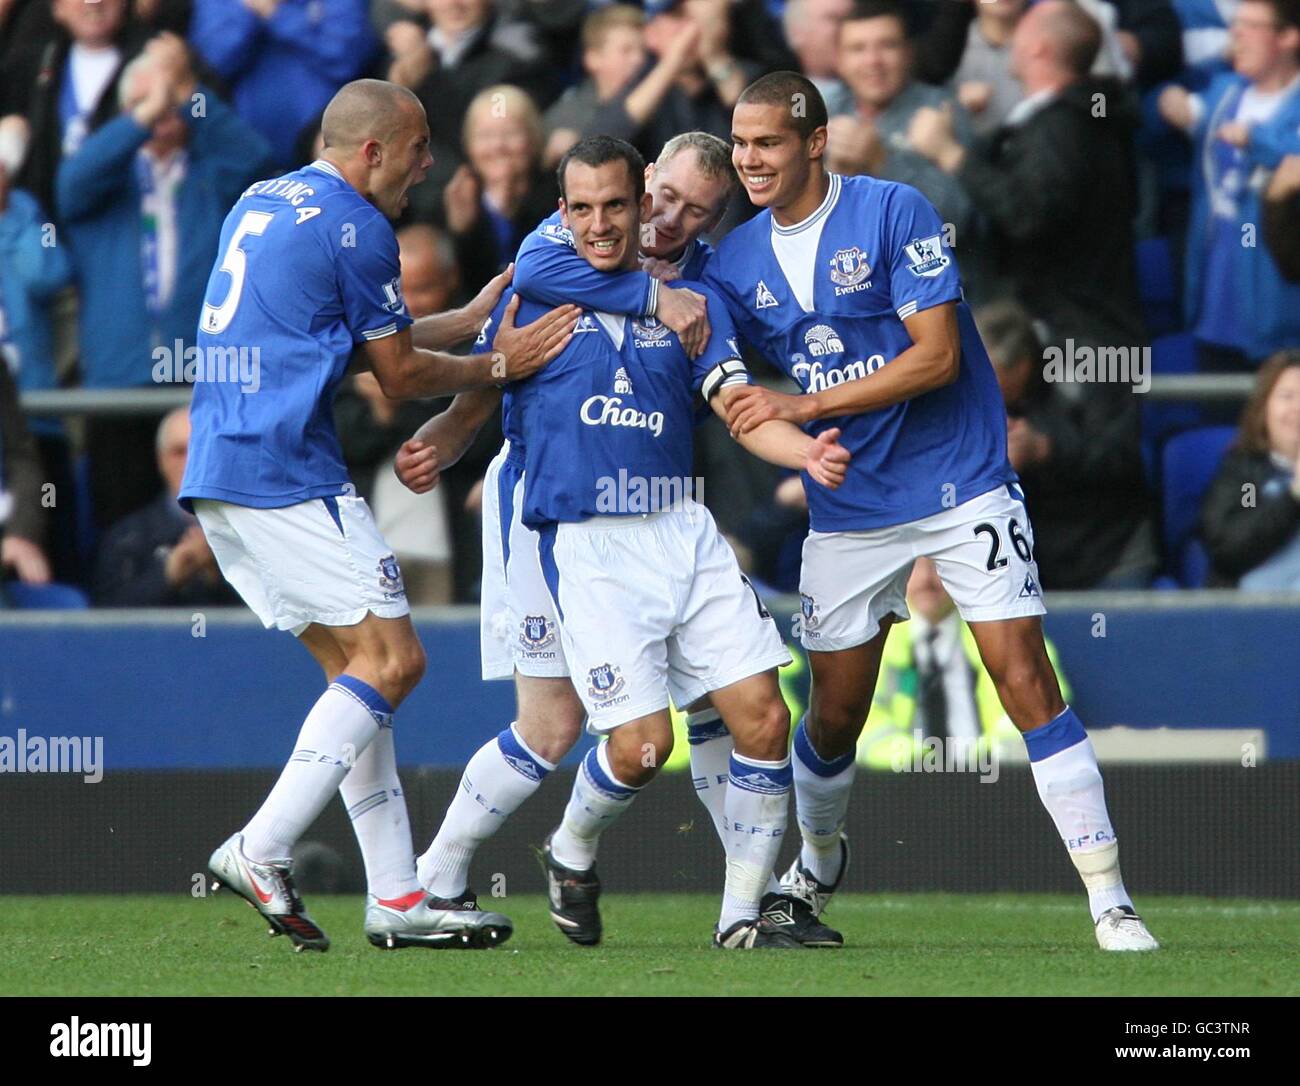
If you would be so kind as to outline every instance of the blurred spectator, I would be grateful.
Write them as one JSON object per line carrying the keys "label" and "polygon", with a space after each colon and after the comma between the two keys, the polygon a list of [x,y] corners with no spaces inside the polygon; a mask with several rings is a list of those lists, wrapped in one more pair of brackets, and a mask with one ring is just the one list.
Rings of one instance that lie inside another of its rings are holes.
{"label": "blurred spectator", "polygon": [[934,204],[942,220],[954,227],[956,244],[963,244],[970,215],[970,202],[961,185],[936,165],[910,147],[907,134],[913,116],[923,108],[941,109],[950,120],[952,136],[963,148],[971,142],[969,119],[947,90],[916,82],[911,77],[911,50],[903,9],[893,0],[866,0],[857,4],[839,27],[837,69],[843,84],[834,90],[828,104],[827,165],[834,172],[854,174],[865,173],[915,186]]}
{"label": "blurred spectator", "polygon": [[[1004,710],[993,681],[984,666],[969,626],[961,619],[932,559],[921,557],[916,560],[906,589],[910,621],[892,625],[881,658],[880,671],[866,725],[857,743],[857,763],[874,769],[891,770],[898,763],[909,766],[925,753],[925,739],[964,742],[995,751],[1002,741],[1019,741],[1019,733]],[[1071,695],[1052,642],[1046,641],[1046,650],[1067,702]]]}
{"label": "blurred spectator", "polygon": [[853,7],[852,0],[788,0],[783,11],[783,28],[787,44],[798,60],[799,70],[812,81],[825,99],[838,81],[836,63],[838,30],[840,23]]}
{"label": "blurred spectator", "polygon": [[389,25],[385,37],[392,58],[388,78],[412,89],[425,105],[437,159],[439,146],[454,157],[461,143],[462,125],[471,101],[485,89],[508,82],[527,91],[536,102],[548,102],[553,95],[553,79],[530,26],[500,18],[493,0],[427,0],[424,6],[428,21],[402,20]]}
{"label": "blurred spectator", "polygon": [[1035,317],[1048,323],[1051,341],[1072,339],[1097,344],[1136,346],[1146,341],[1137,296],[1133,220],[1136,203],[1134,134],[1138,118],[1120,84],[1087,75],[1100,43],[1099,27],[1081,8],[1064,0],[1044,0],[1030,8],[1017,24],[1012,40],[1012,69],[1027,95],[995,133],[976,142],[968,152],[954,133],[949,113],[923,107],[914,115],[908,137],[912,146],[960,182],[990,233],[976,244],[982,264],[991,264]]}
{"label": "blurred spectator", "polygon": [[782,43],[779,28],[769,17],[760,0],[745,0],[733,5],[724,0],[647,0],[646,45],[655,59],[676,65],[681,54],[686,53],[672,87],[634,142],[648,160],[656,157],[663,144],[680,132],[705,131],[729,140],[732,108],[745,86],[764,71],[793,67],[797,62]]}
{"label": "blurred spectator", "polygon": [[1264,213],[1257,175],[1276,169],[1285,154],[1300,152],[1300,2],[1296,0],[1241,0],[1232,23],[1233,73],[1221,74],[1201,96],[1177,86],[1166,87],[1159,97],[1159,110],[1166,121],[1190,135],[1195,149],[1194,189],[1185,263],[1185,307],[1187,319],[1197,339],[1202,369],[1211,370],[1253,369],[1263,357],[1300,342],[1300,285],[1287,281],[1267,247],[1256,243],[1255,235]]}
{"label": "blurred spectator", "polygon": [[584,21],[582,32],[582,64],[588,78],[568,91],[545,113],[544,125],[547,140],[542,165],[551,169],[577,140],[593,134],[612,135],[638,144],[643,130],[652,119],[684,68],[693,61],[700,34],[693,23],[687,25],[656,64],[648,65],[644,36],[645,16],[641,10],[626,4],[614,4],[597,10]]}
{"label": "blurred spectator", "polygon": [[17,186],[29,191],[43,208],[55,210],[55,177],[61,160],[76,151],[88,134],[116,116],[118,109],[114,88],[123,64],[142,48],[147,33],[128,19],[125,0],[51,0],[56,28],[43,29],[36,41],[24,45],[17,70],[5,80],[16,91],[5,107],[26,114],[31,126],[31,147]]}
{"label": "blurred spectator", "polygon": [[1008,416],[1008,459],[1020,477],[1034,534],[1033,549],[1043,589],[1140,588],[1149,584],[1158,564],[1157,543],[1140,455],[1138,398],[1128,384],[1102,383],[1085,386],[1044,380],[1044,350],[1027,312],[1014,302],[999,302],[980,308],[975,317],[1006,401]]}
{"label": "blurred spectator", "polygon": [[[1143,91],[1178,75],[1183,63],[1181,26],[1170,0],[1091,0],[1084,7],[1096,16],[1092,9],[1100,7],[1113,8],[1117,14],[1114,24],[1114,35],[1123,58],[1125,71],[1113,73],[1094,68],[1093,74],[1119,74],[1127,80],[1131,80]],[[1104,24],[1108,32],[1111,26],[1108,18]]]}
{"label": "blurred spectator", "polygon": [[110,607],[237,605],[240,599],[222,577],[213,554],[195,517],[180,507],[177,498],[186,463],[190,433],[188,408],[179,408],[169,413],[157,427],[155,446],[157,469],[165,488],[150,504],[122,518],[107,533],[100,548],[95,583],[95,603]]}
{"label": "blurred spectator", "polygon": [[[129,64],[120,81],[121,115],[92,134],[59,168],[58,207],[70,243],[81,297],[81,364],[84,385],[93,388],[140,387],[157,380],[179,380],[186,349],[193,345],[205,287],[215,260],[222,221],[244,187],[267,167],[268,149],[266,142],[211,92],[196,85],[183,40],[166,33],[150,42],[144,55]],[[105,526],[152,499],[159,483],[147,454],[155,426],[151,420],[99,418],[88,422],[86,444],[90,456],[91,488],[99,524]]]}
{"label": "blurred spectator", "polygon": [[1211,559],[1215,583],[1260,590],[1300,590],[1300,430],[1300,350],[1287,350],[1272,357],[1261,367],[1251,396],[1244,410],[1236,443],[1224,461],[1204,501],[1201,521],[1202,535]]}
{"label": "blurred spectator", "polygon": [[542,132],[538,110],[527,93],[514,86],[504,84],[483,89],[472,101],[464,118],[463,137],[467,165],[461,166],[443,191],[445,222],[455,241],[457,260],[467,288],[475,292],[512,260],[525,236],[557,207],[558,191],[553,175],[541,170]]}
{"label": "blurred spectator", "polygon": [[[18,174],[29,136],[26,121],[18,115],[0,119],[0,359],[13,375],[20,391],[52,389],[56,384],[49,304],[56,292],[71,280],[71,267],[64,247],[58,245],[47,215],[31,195],[10,185],[10,179]],[[69,446],[62,423],[52,418],[34,418],[28,423],[40,456],[42,479],[53,484],[56,494],[73,495]],[[74,506],[70,499],[54,505],[50,554],[57,579],[66,583],[81,580],[75,548]]]}
{"label": "blurred spectator", "polygon": [[18,391],[7,366],[0,364],[0,580],[13,575],[25,584],[45,584],[51,581],[51,570],[42,547],[44,539],[43,480],[39,458],[19,405]]}
{"label": "blurred spectator", "polygon": [[1290,154],[1283,159],[1274,173],[1266,193],[1264,207],[1264,231],[1266,242],[1281,273],[1291,283],[1300,282],[1300,154]]}
{"label": "blurred spectator", "polygon": [[[401,444],[431,416],[446,408],[450,400],[402,401],[386,398],[372,373],[362,371],[344,385],[335,401],[335,420],[346,465],[359,495],[369,501],[382,534],[397,555],[411,604],[448,604],[452,598],[452,520],[464,510],[448,508],[448,487],[441,484],[429,494],[415,495],[398,481],[392,469],[394,455]],[[406,226],[398,233],[402,293],[411,316],[415,319],[452,308],[460,286],[453,247],[445,234],[426,225]]]}
{"label": "blurred spectator", "polygon": [[195,0],[189,39],[198,53],[230,86],[236,113],[269,142],[276,166],[290,165],[296,136],[344,83],[365,74],[379,47],[368,22],[366,0]]}
{"label": "blurred spectator", "polygon": [[951,84],[959,102],[970,114],[975,135],[985,136],[996,130],[1025,95],[1024,88],[1011,71],[1010,41],[1016,25],[1026,7],[1026,0],[992,0],[978,5],[977,17],[969,29],[966,48]]}
{"label": "blurred spectator", "polygon": [[1204,87],[1214,75],[1231,67],[1229,27],[1240,0],[1171,0],[1182,31],[1182,50],[1184,62],[1182,80],[1194,87]]}

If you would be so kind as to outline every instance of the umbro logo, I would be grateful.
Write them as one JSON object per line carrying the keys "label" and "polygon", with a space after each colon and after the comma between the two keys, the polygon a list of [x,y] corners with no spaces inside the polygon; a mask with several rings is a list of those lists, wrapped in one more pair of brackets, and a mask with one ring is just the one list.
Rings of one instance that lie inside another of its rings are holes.
{"label": "umbro logo", "polygon": [[778,306],[778,301],[764,282],[760,280],[756,289],[755,306],[756,310]]}
{"label": "umbro logo", "polygon": [[767,920],[779,926],[788,927],[796,925],[792,903],[783,901],[772,906],[761,914],[762,918]]}

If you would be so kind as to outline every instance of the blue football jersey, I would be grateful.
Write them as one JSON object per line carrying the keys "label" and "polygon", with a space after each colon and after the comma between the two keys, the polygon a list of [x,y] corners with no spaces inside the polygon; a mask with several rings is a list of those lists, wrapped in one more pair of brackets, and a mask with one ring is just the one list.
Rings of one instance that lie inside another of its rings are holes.
{"label": "blue football jersey", "polygon": [[882,410],[816,421],[805,429],[814,435],[830,427],[842,428],[841,443],[853,454],[846,481],[838,490],[807,486],[812,528],[824,532],[865,530],[913,521],[939,512],[1016,479],[1006,456],[1006,411],[995,376],[962,293],[956,264],[937,213],[925,197],[909,186],[862,176],[831,175],[827,199],[803,222],[785,229],[765,210],[726,236],[706,269],[704,280],[724,301],[742,337],[796,381],[804,392],[815,392],[870,375],[913,345],[902,320],[932,306],[956,301],[961,347],[960,372],[954,383]]}
{"label": "blue football jersey", "polygon": [[[598,515],[633,515],[647,509],[610,507],[611,487],[627,486],[629,480],[686,482],[692,478],[695,397],[710,398],[722,385],[748,381],[729,316],[720,301],[697,282],[688,286],[706,294],[714,333],[705,352],[691,361],[675,334],[654,317],[637,317],[585,309],[565,350],[537,374],[511,387],[506,437],[525,448],[524,523],[533,529],[555,522],[574,522]],[[528,324],[548,311],[549,305],[524,298],[517,316],[518,324]],[[506,292],[490,320],[497,323],[512,291]]]}
{"label": "blue football jersey", "polygon": [[[572,233],[563,224],[558,210],[545,219],[522,243],[516,257],[512,287],[521,297],[551,307],[571,303],[608,313],[642,317],[654,313],[661,282],[640,270],[612,273],[597,270],[577,253]],[[699,280],[713,251],[707,243],[697,240],[685,247],[676,264],[684,280]],[[511,442],[512,456],[522,455],[526,441],[520,428],[512,422],[513,390],[508,386],[502,403],[502,426],[505,437]],[[481,332],[475,350],[486,349],[505,306],[500,304]]]}
{"label": "blue football jersey", "polygon": [[[228,214],[221,232],[220,259],[209,279],[196,342],[200,360],[191,403],[192,438],[180,496],[187,509],[192,498],[213,498],[245,506],[274,508],[344,492],[350,484],[333,424],[332,402],[356,343],[392,335],[412,323],[401,295],[398,249],[393,229],[383,214],[356,191],[329,162],[317,161],[299,171],[249,186]],[[237,356],[253,362],[233,381],[226,367],[212,362]]]}

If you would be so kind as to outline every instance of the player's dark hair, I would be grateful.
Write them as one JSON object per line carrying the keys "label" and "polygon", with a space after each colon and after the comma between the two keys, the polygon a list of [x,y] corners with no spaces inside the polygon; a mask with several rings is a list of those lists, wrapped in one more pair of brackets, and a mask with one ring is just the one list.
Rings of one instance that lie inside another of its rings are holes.
{"label": "player's dark hair", "polygon": [[841,20],[837,33],[847,23],[887,17],[897,19],[905,38],[912,37],[906,10],[897,0],[856,0],[847,15]]}
{"label": "player's dark hair", "polygon": [[744,104],[773,105],[781,107],[800,137],[806,140],[818,127],[825,127],[828,122],[827,110],[821,94],[811,80],[798,72],[778,71],[763,76],[744,89],[737,101],[737,106]]}
{"label": "player's dark hair", "polygon": [[565,184],[565,176],[568,165],[572,160],[594,168],[616,161],[624,161],[633,185],[635,201],[640,201],[645,189],[645,162],[638,150],[626,141],[608,136],[598,135],[585,138],[572,146],[562,157],[557,168],[557,180],[561,198],[567,199]]}

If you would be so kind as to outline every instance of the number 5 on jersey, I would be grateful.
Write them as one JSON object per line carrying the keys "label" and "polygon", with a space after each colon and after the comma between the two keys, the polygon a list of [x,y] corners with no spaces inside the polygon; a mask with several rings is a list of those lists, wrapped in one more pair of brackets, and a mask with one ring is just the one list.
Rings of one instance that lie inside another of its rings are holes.
{"label": "number 5 on jersey", "polygon": [[260,236],[267,230],[274,213],[250,210],[243,215],[228,245],[218,270],[230,274],[231,282],[225,300],[217,307],[205,302],[202,311],[200,328],[210,334],[218,334],[224,331],[233,318],[241,298],[247,266],[247,255],[240,245],[246,235]]}

